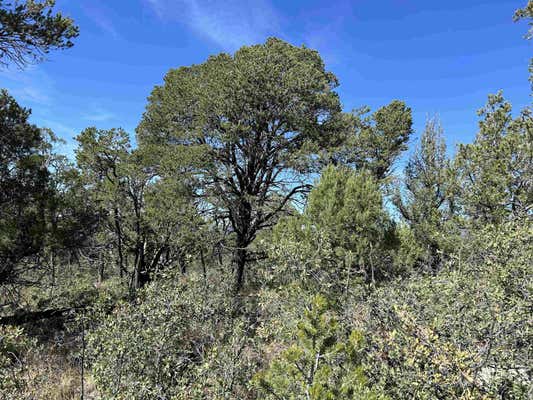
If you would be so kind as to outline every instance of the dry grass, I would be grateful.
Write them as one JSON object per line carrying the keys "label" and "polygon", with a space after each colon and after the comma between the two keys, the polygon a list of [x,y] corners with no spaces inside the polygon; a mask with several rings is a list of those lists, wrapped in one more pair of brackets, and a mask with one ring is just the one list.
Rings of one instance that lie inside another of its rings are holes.
{"label": "dry grass", "polygon": [[[33,354],[28,355],[25,360],[25,364],[20,377],[23,384],[20,392],[16,395],[16,399],[25,400],[77,400],[81,398],[81,372],[79,366],[69,360],[64,350],[52,346],[50,347],[42,346]],[[95,387],[90,375],[86,373],[84,387],[84,399],[89,400],[94,400],[98,399]]]}

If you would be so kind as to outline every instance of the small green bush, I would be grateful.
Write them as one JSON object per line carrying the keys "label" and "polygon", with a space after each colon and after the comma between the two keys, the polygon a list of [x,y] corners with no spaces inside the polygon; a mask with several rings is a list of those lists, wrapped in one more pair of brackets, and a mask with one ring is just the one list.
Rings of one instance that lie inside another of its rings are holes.
{"label": "small green bush", "polygon": [[35,342],[25,335],[23,329],[19,327],[9,326],[0,326],[0,391],[3,400],[15,399],[20,398],[21,393],[23,392],[27,383],[24,379],[23,373],[25,366],[25,356],[27,351],[35,345]]}

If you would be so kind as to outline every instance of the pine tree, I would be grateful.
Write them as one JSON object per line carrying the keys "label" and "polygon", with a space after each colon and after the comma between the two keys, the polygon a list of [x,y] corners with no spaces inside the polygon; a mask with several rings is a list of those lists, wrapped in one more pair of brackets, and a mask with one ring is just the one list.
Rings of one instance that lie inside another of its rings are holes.
{"label": "pine tree", "polygon": [[327,158],[332,164],[348,166],[358,170],[366,169],[379,181],[387,178],[390,174],[394,163],[403,151],[407,150],[407,143],[412,132],[412,111],[403,101],[395,100],[389,104],[380,108],[372,114],[367,114],[371,111],[367,106],[356,110],[350,116],[351,126],[345,139],[341,145],[331,150]]}
{"label": "pine tree", "polygon": [[60,13],[53,14],[53,9],[55,5],[55,0],[37,1],[33,0],[21,1],[0,0],[0,65],[7,65],[10,61],[21,68],[34,61],[39,61],[51,50],[69,48],[73,46],[72,39],[78,36],[79,29],[70,18],[64,16]]}
{"label": "pine tree", "polygon": [[428,121],[417,148],[410,158],[404,171],[402,187],[397,189],[392,200],[400,213],[411,229],[418,246],[422,249],[424,264],[436,269],[440,262],[442,253],[446,247],[446,242],[452,239],[446,234],[451,228],[451,221],[455,212],[455,181],[453,172],[446,154],[446,147],[442,134],[442,128],[438,120],[434,119]]}
{"label": "pine tree", "polygon": [[[347,288],[351,281],[358,276],[369,282],[373,282],[388,275],[388,250],[395,244],[393,224],[384,208],[379,185],[368,170],[357,171],[344,167],[329,166],[323,172],[316,186],[310,193],[307,206],[303,214],[291,217],[281,222],[274,230],[273,257],[280,266],[288,262],[288,267],[315,278],[323,285]],[[292,250],[295,246],[299,249],[296,254]],[[315,266],[310,271],[308,265]],[[300,261],[294,260],[295,255]]]}
{"label": "pine tree", "polygon": [[343,263],[349,271],[362,272],[374,282],[378,256],[385,246],[385,240],[391,227],[390,221],[383,207],[382,197],[378,183],[367,170],[356,172],[343,168],[328,167],[323,173],[318,185],[310,194],[308,206],[305,213],[310,225],[315,225],[328,232],[333,247],[338,255],[344,258]]}
{"label": "pine tree", "polygon": [[461,145],[455,162],[460,174],[461,200],[464,212],[475,223],[500,223],[509,219],[527,215],[531,210],[533,202],[533,121],[531,109],[526,109],[517,117],[513,119],[511,104],[504,99],[502,92],[489,96],[488,104],[477,113],[482,118],[479,124],[479,131],[473,144]]}
{"label": "pine tree", "polygon": [[350,334],[348,338],[343,338],[338,322],[332,314],[327,300],[322,295],[316,295],[299,323],[294,343],[273,360],[268,368],[255,376],[253,383],[264,395],[264,399],[346,400],[350,399],[373,400],[385,400],[386,396],[371,388],[365,375],[362,357],[362,350],[364,346],[364,340],[360,332],[355,331]]}

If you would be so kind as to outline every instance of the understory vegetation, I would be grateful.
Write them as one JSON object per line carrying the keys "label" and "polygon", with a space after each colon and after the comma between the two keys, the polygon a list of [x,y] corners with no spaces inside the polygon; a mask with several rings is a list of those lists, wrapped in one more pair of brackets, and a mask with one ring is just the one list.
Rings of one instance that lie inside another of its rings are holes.
{"label": "understory vegetation", "polygon": [[[264,43],[209,57],[204,63],[170,70],[151,94],[134,137],[124,130],[89,127],[78,134],[74,157],[56,153],[57,136],[29,122],[30,113],[5,90],[0,91],[0,400],[41,399],[177,400],[182,399],[344,399],[379,400],[406,399],[532,399],[533,287],[533,121],[531,107],[514,111],[502,92],[490,95],[479,113],[479,129],[473,142],[446,149],[444,128],[432,117],[414,146],[412,109],[400,99],[374,110],[364,107],[349,113],[343,111],[336,76],[327,70],[318,52],[271,37]],[[70,47],[78,31],[71,20],[51,12],[54,2],[15,7],[0,0],[0,61],[22,64],[54,48]],[[23,28],[28,43],[3,41],[4,26],[7,35]],[[515,18],[532,20],[532,1]],[[402,156],[406,161],[403,170],[396,167]]]}

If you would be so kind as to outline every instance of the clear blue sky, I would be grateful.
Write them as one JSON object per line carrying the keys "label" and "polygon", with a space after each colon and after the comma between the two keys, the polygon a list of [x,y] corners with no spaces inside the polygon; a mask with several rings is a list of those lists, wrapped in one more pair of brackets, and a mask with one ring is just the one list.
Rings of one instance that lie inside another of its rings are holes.
{"label": "clear blue sky", "polygon": [[57,7],[75,20],[80,27],[81,33],[72,49],[51,53],[48,61],[22,72],[14,70],[0,71],[0,87],[7,87],[20,103],[33,109],[33,122],[51,128],[70,143],[63,150],[71,152],[74,138],[84,127],[93,125],[104,128],[121,126],[133,135],[153,86],[161,83],[164,74],[171,68],[203,62],[209,55],[224,51],[231,52],[244,44],[260,43],[270,36],[277,36],[296,45],[305,44],[320,51],[328,68],[339,77],[341,99],[346,111],[365,104],[375,108],[395,99],[403,99],[413,108],[416,133],[420,134],[427,116],[438,114],[443,124],[449,146],[472,140],[477,129],[476,110],[485,103],[487,94],[502,89],[517,111],[531,102],[527,65],[532,53],[532,43],[522,39],[527,29],[526,23],[512,23],[513,11],[524,5],[527,0],[354,0],[350,1],[212,0],[57,0]]}

